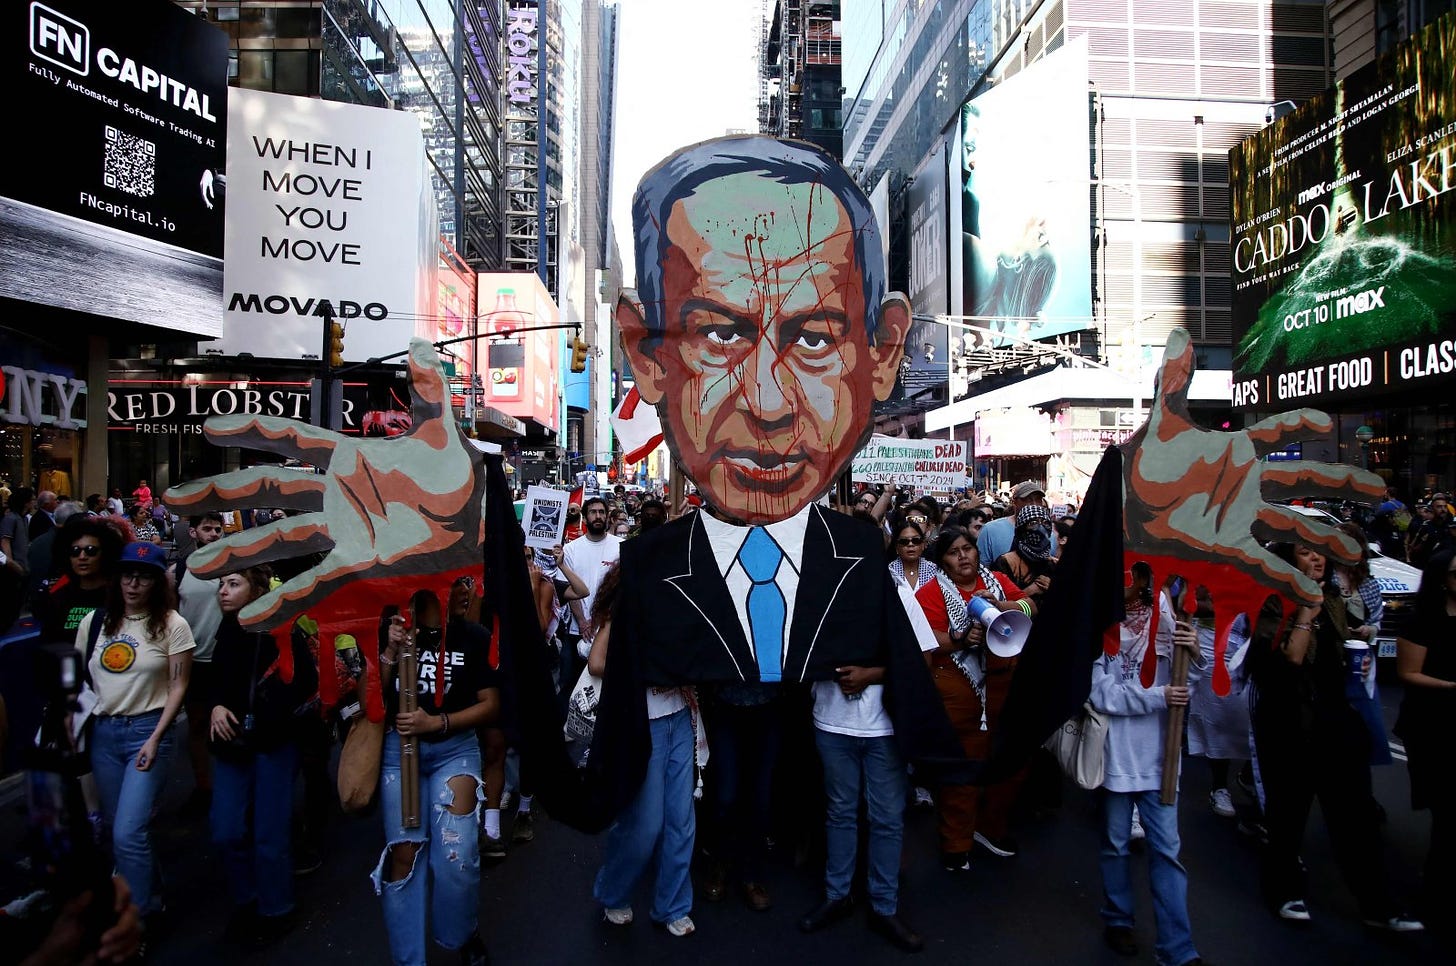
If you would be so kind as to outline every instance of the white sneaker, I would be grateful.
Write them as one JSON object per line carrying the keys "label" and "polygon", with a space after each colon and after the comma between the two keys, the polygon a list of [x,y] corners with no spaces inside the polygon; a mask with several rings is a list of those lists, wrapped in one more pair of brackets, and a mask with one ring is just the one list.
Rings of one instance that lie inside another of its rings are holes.
{"label": "white sneaker", "polygon": [[511,802],[513,798],[513,794],[511,788],[507,788],[502,791],[500,806],[502,812],[508,811]]}
{"label": "white sneaker", "polygon": [[1231,818],[1236,816],[1236,811],[1233,805],[1230,792],[1225,788],[1219,788],[1212,791],[1210,795],[1210,804],[1214,813],[1220,817]]}
{"label": "white sneaker", "polygon": [[1411,916],[1403,914],[1398,914],[1384,921],[1368,919],[1364,920],[1365,925],[1398,933],[1419,932],[1424,931],[1425,927],[1421,921]]}
{"label": "white sneaker", "polygon": [[1278,911],[1280,918],[1291,921],[1300,922],[1307,922],[1312,919],[1305,902],[1301,900],[1293,900],[1283,904]]}
{"label": "white sneaker", "polygon": [[606,908],[603,913],[605,921],[613,925],[624,926],[630,924],[633,920],[633,911],[630,906],[619,908]]}
{"label": "white sneaker", "polygon": [[692,934],[695,930],[695,925],[692,919],[688,916],[683,916],[669,923],[665,924],[665,929],[672,935],[676,937],[683,937]]}
{"label": "white sneaker", "polygon": [[914,806],[934,807],[934,801],[930,792],[926,789],[917,785],[914,790]]}
{"label": "white sneaker", "polygon": [[1140,819],[1138,810],[1135,805],[1132,812],[1130,835],[1130,841],[1141,841],[1146,838],[1146,834]]}

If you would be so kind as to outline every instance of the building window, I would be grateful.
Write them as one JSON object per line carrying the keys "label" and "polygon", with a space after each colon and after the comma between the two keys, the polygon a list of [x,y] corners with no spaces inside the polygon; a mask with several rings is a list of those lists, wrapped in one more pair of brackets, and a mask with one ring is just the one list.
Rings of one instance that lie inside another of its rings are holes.
{"label": "building window", "polygon": [[309,50],[275,51],[275,81],[274,92],[304,96],[312,96],[318,94],[318,62],[319,52]]}

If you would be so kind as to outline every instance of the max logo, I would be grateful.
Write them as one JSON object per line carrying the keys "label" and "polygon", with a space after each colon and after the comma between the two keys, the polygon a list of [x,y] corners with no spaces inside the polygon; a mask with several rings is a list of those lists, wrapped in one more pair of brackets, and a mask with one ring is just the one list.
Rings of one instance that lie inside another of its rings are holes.
{"label": "max logo", "polygon": [[84,77],[89,73],[90,51],[89,27],[39,3],[32,3],[30,9],[30,50],[34,56]]}

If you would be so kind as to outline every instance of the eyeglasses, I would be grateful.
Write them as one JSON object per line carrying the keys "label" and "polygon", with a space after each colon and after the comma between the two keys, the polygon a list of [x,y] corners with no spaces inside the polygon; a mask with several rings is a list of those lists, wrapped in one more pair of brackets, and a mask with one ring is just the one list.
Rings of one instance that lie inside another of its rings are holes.
{"label": "eyeglasses", "polygon": [[72,558],[87,557],[95,557],[99,555],[102,548],[98,545],[77,545],[71,547],[69,552]]}
{"label": "eyeglasses", "polygon": [[157,578],[155,574],[137,571],[130,571],[121,573],[120,580],[124,583],[134,583],[142,585],[149,585],[154,583]]}
{"label": "eyeglasses", "polygon": [[858,506],[868,506],[872,507],[877,502],[875,498],[871,497],[866,497],[857,501]]}
{"label": "eyeglasses", "polygon": [[923,537],[911,537],[909,538],[898,538],[896,542],[898,546],[920,546],[925,542]]}

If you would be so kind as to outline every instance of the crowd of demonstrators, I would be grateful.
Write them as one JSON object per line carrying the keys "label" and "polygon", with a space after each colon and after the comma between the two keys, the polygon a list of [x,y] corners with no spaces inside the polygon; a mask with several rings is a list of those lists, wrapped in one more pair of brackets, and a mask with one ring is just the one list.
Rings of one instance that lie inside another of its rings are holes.
{"label": "crowd of demonstrators", "polygon": [[[1301,923],[1311,918],[1299,852],[1316,795],[1342,871],[1368,925],[1402,933],[1423,928],[1389,887],[1369,769],[1386,749],[1382,731],[1362,713],[1375,681],[1347,664],[1345,641],[1373,638],[1382,606],[1366,560],[1340,567],[1301,547],[1270,547],[1326,589],[1324,601],[1281,622],[1273,610],[1238,617],[1223,655],[1234,691],[1215,694],[1213,603],[1201,587],[1188,620],[1175,613],[1184,582],[1135,564],[1129,574],[1119,652],[1089,667],[1090,704],[1108,719],[1100,813],[1101,918],[1105,943],[1122,954],[1137,953],[1131,852],[1145,841],[1159,964],[1196,964],[1176,809],[1160,796],[1169,709],[1187,706],[1187,755],[1208,760],[1211,810],[1260,833],[1263,895],[1278,919]],[[98,696],[91,750],[100,810],[116,862],[152,935],[164,892],[149,833],[183,709],[201,722],[207,767],[193,766],[196,787],[179,817],[206,812],[235,908],[224,941],[254,950],[288,932],[294,917],[292,874],[299,866],[297,781],[327,776],[338,713],[318,707],[320,628],[301,617],[284,663],[276,636],[245,631],[237,612],[279,582],[262,566],[207,581],[111,516],[68,511],[62,500],[52,520],[53,575],[38,611],[48,636],[83,648]],[[648,689],[651,751],[642,787],[604,835],[592,892],[607,924],[629,925],[637,885],[650,879],[650,919],[676,937],[694,934],[693,903],[738,895],[749,910],[771,910],[771,842],[818,841],[824,898],[797,921],[805,933],[828,928],[865,902],[869,927],[898,949],[915,952],[926,944],[898,901],[906,810],[921,801],[936,807],[938,845],[946,875],[962,875],[980,855],[1007,861],[1019,854],[1012,827],[1042,801],[1024,769],[991,786],[925,784],[899,755],[882,696],[883,668],[838,667],[835,679],[806,686],[755,683]],[[512,776],[511,722],[501,719],[499,643],[479,621],[473,581],[459,580],[444,603],[424,591],[385,607],[378,644],[386,707],[378,810],[384,838],[373,876],[394,963],[424,963],[429,939],[473,965],[488,961],[480,920],[481,862],[534,837],[529,771]],[[1053,515],[1040,483],[1012,487],[1009,507],[973,493],[951,503],[865,489],[842,509],[882,532],[888,583],[896,589],[966,756],[983,760],[994,742],[1017,658],[990,650],[978,607],[1031,616],[1056,578],[1057,551],[1075,527],[1075,514]],[[1450,548],[1429,554],[1415,617],[1399,644],[1398,673],[1406,695],[1397,729],[1408,749],[1413,806],[1433,812],[1422,911],[1443,909],[1453,894],[1453,794],[1443,725],[1455,703],[1456,566]],[[559,665],[556,684],[564,702],[580,671],[605,674],[622,545],[668,520],[662,499],[608,494],[583,501],[581,535],[549,550],[524,550],[534,614]],[[420,824],[403,822],[400,737],[417,740]],[[420,659],[419,709],[401,710],[397,666],[407,639]],[[224,535],[221,517],[206,513],[187,521],[190,541],[203,547]],[[1187,686],[1170,683],[1171,655],[1181,646],[1193,656]],[[322,647],[346,691],[355,684],[336,643]],[[516,811],[509,840],[500,829],[513,790]],[[687,500],[678,512],[711,512]],[[699,742],[713,751],[700,770]]]}

